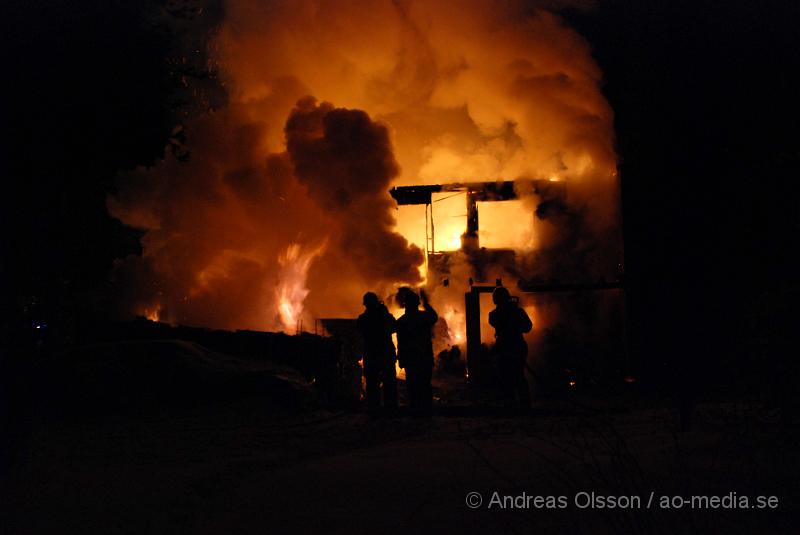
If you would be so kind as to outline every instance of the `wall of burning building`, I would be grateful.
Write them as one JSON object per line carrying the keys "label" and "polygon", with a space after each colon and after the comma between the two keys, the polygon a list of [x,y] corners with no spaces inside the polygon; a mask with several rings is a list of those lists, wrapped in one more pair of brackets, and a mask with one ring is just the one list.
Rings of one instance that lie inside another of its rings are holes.
{"label": "wall of burning building", "polygon": [[[515,248],[517,261],[512,271],[485,265],[491,277],[503,277],[509,286],[517,278],[594,280],[615,277],[620,257],[618,227],[618,187],[612,113],[600,90],[602,74],[592,58],[589,44],[558,16],[551,2],[275,1],[227,0],[224,21],[209,45],[229,98],[226,106],[184,123],[186,160],[168,152],[157,166],[122,174],[108,204],[110,212],[126,224],[144,230],[142,256],[121,260],[113,273],[122,310],[171,322],[213,327],[295,331],[300,322],[311,327],[315,318],[353,316],[360,311],[360,297],[367,289],[389,298],[398,284],[417,285],[425,280],[425,216],[422,207],[397,210],[387,190],[394,185],[503,180],[520,178],[567,181],[566,198],[518,191],[522,199],[505,209],[481,209],[481,231],[486,242]],[[432,300],[454,327],[452,341],[459,342],[464,287],[473,267],[467,262],[453,268],[450,286],[435,289]],[[435,203],[438,249],[456,249],[464,228],[464,203],[457,199]],[[550,305],[546,317],[559,317]]]}

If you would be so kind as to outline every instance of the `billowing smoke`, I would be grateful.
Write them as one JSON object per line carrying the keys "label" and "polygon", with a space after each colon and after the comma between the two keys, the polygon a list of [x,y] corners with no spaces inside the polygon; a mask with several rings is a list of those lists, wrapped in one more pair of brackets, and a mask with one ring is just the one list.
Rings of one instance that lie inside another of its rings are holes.
{"label": "billowing smoke", "polygon": [[[386,127],[372,121],[364,111],[340,109],[307,97],[300,100],[287,118],[285,129],[287,152],[270,153],[260,162],[257,146],[263,141],[264,125],[244,119],[236,105],[198,121],[198,136],[192,140],[188,162],[172,156],[157,168],[120,176],[118,195],[109,201],[110,210],[128,224],[148,231],[143,239],[144,257],[131,257],[116,267],[117,284],[124,290],[135,288],[136,297],[123,300],[142,313],[171,321],[212,326],[295,329],[302,320],[309,268],[317,261],[325,266],[326,282],[334,289],[355,283],[368,287],[420,282],[421,251],[392,229],[394,224],[388,187],[398,170]],[[331,273],[326,270],[333,265],[339,268]]]}
{"label": "billowing smoke", "polygon": [[336,109],[329,103],[316,104],[312,97],[300,101],[289,117],[286,126],[286,144],[298,181],[308,188],[309,197],[325,212],[331,215],[338,227],[327,230],[333,233],[339,249],[352,261],[356,270],[371,284],[379,284],[384,281],[396,281],[421,282],[418,266],[423,262],[422,252],[393,230],[395,221],[391,213],[393,202],[388,192],[392,179],[398,175],[399,168],[392,151],[387,128],[370,120],[369,116],[361,110]]}
{"label": "billowing smoke", "polygon": [[[210,47],[219,66],[230,103],[224,108],[185,123],[187,162],[168,152],[160,165],[120,176],[118,193],[108,201],[111,212],[122,221],[144,231],[142,256],[121,261],[114,275],[123,306],[128,312],[156,314],[169,321],[228,328],[288,329],[292,320],[356,314],[366,289],[387,297],[397,283],[419,283],[425,236],[424,213],[410,209],[395,211],[386,190],[393,185],[530,178],[567,182],[566,198],[554,200],[537,195],[528,196],[520,225],[534,228],[520,246],[524,275],[543,276],[556,272],[548,250],[573,272],[610,273],[617,269],[617,182],[612,113],[600,90],[602,74],[592,59],[588,44],[545,4],[520,1],[293,1],[227,0],[224,21]],[[437,248],[457,241],[464,228],[463,202],[451,213],[437,212]],[[501,215],[481,218],[481,231],[513,235],[518,225]],[[280,295],[304,296],[302,305],[282,306]],[[307,259],[300,269],[288,269],[285,258]],[[295,311],[288,320],[280,310]],[[284,284],[298,291],[280,292]]]}

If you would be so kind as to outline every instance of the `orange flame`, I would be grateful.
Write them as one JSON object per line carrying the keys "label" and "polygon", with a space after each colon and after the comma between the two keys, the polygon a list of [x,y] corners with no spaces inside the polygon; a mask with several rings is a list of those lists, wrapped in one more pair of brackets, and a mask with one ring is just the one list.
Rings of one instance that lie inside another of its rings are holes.
{"label": "orange flame", "polygon": [[279,255],[278,262],[280,269],[280,281],[276,289],[276,295],[277,309],[280,325],[285,331],[300,330],[302,317],[304,309],[304,301],[309,293],[306,284],[308,270],[315,258],[322,254],[325,248],[325,244],[309,251],[303,252],[299,244],[293,243],[287,247],[285,251]]}
{"label": "orange flame", "polygon": [[143,316],[147,319],[154,322],[160,322],[160,315],[161,309],[160,305],[156,305],[155,307],[151,308],[146,308],[143,312]]}

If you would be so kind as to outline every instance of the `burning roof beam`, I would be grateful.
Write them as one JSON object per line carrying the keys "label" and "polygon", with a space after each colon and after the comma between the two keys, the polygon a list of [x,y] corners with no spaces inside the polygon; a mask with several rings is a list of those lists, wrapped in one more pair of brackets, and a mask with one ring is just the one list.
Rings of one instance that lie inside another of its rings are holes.
{"label": "burning roof beam", "polygon": [[[514,185],[528,183],[528,181],[499,181],[494,182],[449,183],[430,185],[403,186],[395,187],[390,190],[391,196],[397,201],[398,205],[410,205],[431,204],[433,193],[450,192],[465,192],[480,202],[514,200],[518,198]],[[529,181],[534,186],[532,190],[538,192],[539,188],[552,183],[546,180]]]}
{"label": "burning roof beam", "polygon": [[[508,201],[518,199],[518,186],[521,190],[537,194],[543,191],[552,191],[555,187],[559,188],[559,193],[563,194],[564,182],[555,183],[550,180],[520,180],[514,181],[474,182],[466,183],[458,182],[429,185],[401,186],[392,188],[389,192],[399,206],[406,205],[432,205],[432,195],[436,193],[449,192],[466,193],[467,227],[462,237],[462,248],[467,251],[477,251],[480,247],[479,241],[478,202]],[[433,229],[433,217],[431,212],[430,228]],[[435,252],[435,242],[431,247],[430,252]]]}

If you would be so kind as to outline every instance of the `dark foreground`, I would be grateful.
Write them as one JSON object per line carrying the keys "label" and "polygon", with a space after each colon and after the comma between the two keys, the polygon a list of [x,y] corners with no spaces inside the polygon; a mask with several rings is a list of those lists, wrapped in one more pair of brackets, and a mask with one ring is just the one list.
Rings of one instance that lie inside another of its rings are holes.
{"label": "dark foreground", "polygon": [[[34,415],[15,439],[17,447],[5,483],[2,523],[6,533],[410,533],[783,533],[798,532],[798,427],[780,423],[771,410],[742,402],[700,404],[692,431],[680,432],[674,410],[642,406],[625,410],[578,395],[571,399],[543,403],[527,418],[504,416],[498,410],[440,406],[432,419],[397,418],[373,420],[358,412],[305,411],[301,413],[278,410],[258,400],[224,402],[200,408],[149,409],[83,417]],[[740,507],[731,509],[687,505],[667,511],[662,496],[733,496]],[[501,495],[552,496],[564,509],[538,508],[531,497],[527,509],[489,505],[495,490]],[[575,496],[585,506],[591,495],[620,497],[620,508],[579,508]],[[742,495],[755,507],[757,495],[777,496],[777,509],[740,508]],[[469,492],[480,492],[483,504],[474,510],[465,503]]]}

